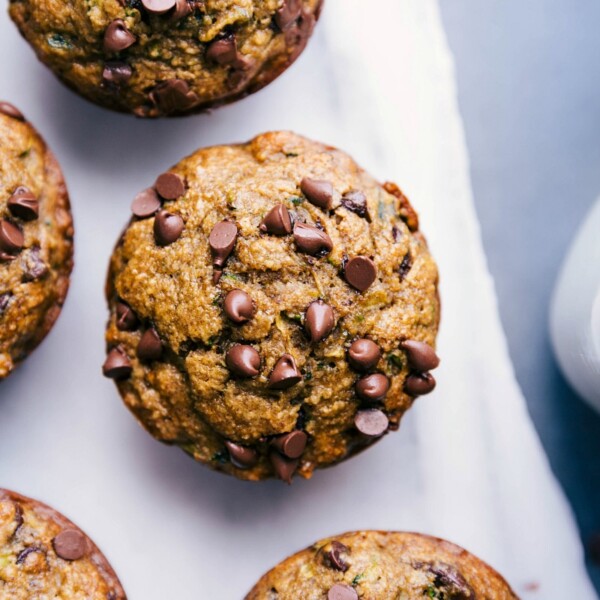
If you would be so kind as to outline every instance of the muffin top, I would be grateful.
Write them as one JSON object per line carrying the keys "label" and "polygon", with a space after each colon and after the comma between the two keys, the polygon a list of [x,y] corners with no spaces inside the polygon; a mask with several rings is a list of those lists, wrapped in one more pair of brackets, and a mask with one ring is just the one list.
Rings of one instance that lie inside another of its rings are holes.
{"label": "muffin top", "polygon": [[15,107],[5,102],[0,102],[0,381],[43,340],[59,313],[67,292],[72,264],[72,243],[73,231],[67,192],[59,165],[38,134]]}
{"label": "muffin top", "polygon": [[107,107],[145,117],[183,114],[230,102],[260,89],[279,75],[299,56],[312,32],[323,0],[110,0],[57,2],[52,0],[15,0],[10,3],[10,15],[42,61],[69,86],[90,100]]}
{"label": "muffin top", "polygon": [[71,600],[125,600],[126,596],[117,577],[105,558],[94,544],[77,526],[53,509],[39,502],[0,488],[0,597],[12,600],[30,600],[34,598],[63,598]]}
{"label": "muffin top", "polygon": [[103,373],[117,380],[123,399],[141,422],[159,440],[178,445],[198,460],[244,479],[256,480],[276,476],[288,482],[295,471],[308,478],[315,469],[336,463],[366,447],[397,425],[415,397],[432,391],[436,381],[429,372],[440,362],[433,349],[439,318],[437,271],[408,200],[394,184],[380,185],[343,152],[288,132],[262,134],[246,145],[214,147],[198,151],[161,176],[132,202],[134,216],[113,253],[107,287],[110,315],[107,331],[108,354]]}
{"label": "muffin top", "polygon": [[287,559],[266,573],[247,596],[245,600],[354,600],[363,599],[392,600],[421,600],[425,598],[436,598],[442,600],[513,600],[517,598],[503,578],[485,563],[462,548],[440,539],[413,533],[364,531],[349,533],[320,541]]}

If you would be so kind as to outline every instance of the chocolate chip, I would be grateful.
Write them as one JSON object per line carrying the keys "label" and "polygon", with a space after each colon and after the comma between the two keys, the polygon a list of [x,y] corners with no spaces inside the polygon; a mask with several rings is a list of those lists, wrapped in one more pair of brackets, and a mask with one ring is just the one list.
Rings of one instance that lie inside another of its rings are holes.
{"label": "chocolate chip", "polygon": [[147,11],[154,14],[163,14],[174,8],[176,4],[176,0],[141,0],[142,4]]}
{"label": "chocolate chip", "polygon": [[248,322],[255,315],[255,307],[251,297],[245,292],[239,289],[232,290],[226,295],[224,303],[224,309],[227,316],[230,320],[236,324],[242,324]]}
{"label": "chocolate chip", "polygon": [[230,221],[225,220],[216,224],[211,231],[209,238],[209,243],[211,250],[215,272],[213,278],[213,282],[217,284],[225,262],[235,247],[238,231],[236,224]]}
{"label": "chocolate chip", "polygon": [[327,596],[327,600],[358,600],[358,595],[355,589],[348,585],[338,583],[332,586],[329,590]]}
{"label": "chocolate chip", "polygon": [[112,379],[119,380],[129,377],[132,371],[132,367],[131,362],[121,347],[116,347],[110,350],[102,367],[104,376]]}
{"label": "chocolate chip", "polygon": [[432,347],[427,344],[427,343],[415,340],[406,340],[400,344],[401,348],[406,352],[409,365],[417,371],[429,371],[438,367],[440,360]]}
{"label": "chocolate chip", "polygon": [[294,386],[302,380],[302,375],[296,365],[294,358],[289,354],[284,354],[277,362],[269,378],[269,388],[277,390],[284,390]]}
{"label": "chocolate chip", "polygon": [[176,0],[176,4],[172,13],[170,16],[170,21],[178,21],[182,19],[191,14],[192,10],[192,6],[188,0]]}
{"label": "chocolate chip", "polygon": [[342,198],[341,203],[343,207],[370,222],[371,220],[368,210],[366,195],[361,191],[349,191]]}
{"label": "chocolate chip", "polygon": [[311,203],[325,210],[329,210],[332,204],[334,192],[333,186],[331,182],[323,180],[317,180],[308,178],[304,178],[301,182],[300,187],[302,192]]}
{"label": "chocolate chip", "polygon": [[41,257],[41,250],[39,246],[33,246],[32,248],[22,253],[21,258],[23,269],[22,282],[29,282],[42,278],[49,271],[48,267]]}
{"label": "chocolate chip", "polygon": [[402,237],[402,232],[398,227],[394,226],[392,228],[392,236],[395,243],[399,242]]}
{"label": "chocolate chip", "polygon": [[373,283],[376,279],[377,271],[375,264],[371,259],[365,256],[359,256],[349,260],[344,271],[344,275],[347,282],[353,287],[359,291],[362,292],[366,291]]}
{"label": "chocolate chip", "polygon": [[226,355],[226,363],[230,371],[235,375],[242,378],[252,378],[259,374],[261,363],[260,355],[256,349],[248,345],[236,344],[230,348]]}
{"label": "chocolate chip", "polygon": [[75,529],[66,529],[53,538],[52,543],[55,553],[61,558],[65,560],[72,561],[83,558],[88,553],[88,541],[84,534]]}
{"label": "chocolate chip", "polygon": [[278,450],[282,454],[288,458],[293,459],[300,458],[306,448],[307,442],[307,433],[297,430],[289,433],[278,436],[272,442],[272,446]]}
{"label": "chocolate chip", "polygon": [[412,267],[412,259],[409,252],[404,257],[400,265],[399,270],[399,276],[400,282],[404,281],[404,280],[410,271]]}
{"label": "chocolate chip", "polygon": [[331,252],[333,245],[331,238],[323,231],[313,226],[302,223],[296,223],[293,229],[294,237],[298,250],[313,256],[323,256]]}
{"label": "chocolate chip", "polygon": [[155,188],[159,195],[166,200],[175,200],[183,196],[186,191],[186,185],[184,179],[178,174],[170,172],[167,172],[160,175],[157,179],[155,184]]}
{"label": "chocolate chip", "polygon": [[126,304],[122,302],[117,302],[116,307],[116,322],[117,328],[121,331],[134,331],[138,326],[139,322],[137,317],[133,310]]}
{"label": "chocolate chip", "polygon": [[345,573],[349,567],[343,556],[350,552],[349,548],[345,545],[338,541],[333,541],[329,550],[326,555],[328,564],[334,569]]}
{"label": "chocolate chip", "polygon": [[286,207],[282,204],[278,204],[268,212],[260,224],[259,229],[264,232],[275,235],[286,235],[292,233],[292,225],[289,213]]}
{"label": "chocolate chip", "polygon": [[206,54],[207,58],[220,65],[231,65],[236,61],[238,53],[235,35],[231,34],[226,37],[211,42],[207,48]]}
{"label": "chocolate chip", "polygon": [[8,200],[7,204],[8,208],[12,215],[26,221],[29,221],[37,219],[39,215],[39,202],[35,194],[34,194],[25,186],[18,186]]}
{"label": "chocolate chip", "polygon": [[7,220],[0,220],[0,249],[12,256],[22,250],[24,243],[24,237],[23,233],[19,227]]}
{"label": "chocolate chip", "polygon": [[388,418],[381,410],[375,409],[370,409],[366,410],[362,410],[357,413],[354,420],[356,428],[360,433],[368,437],[378,437],[385,433],[388,428],[389,422]]}
{"label": "chocolate chip", "polygon": [[189,89],[189,85],[186,81],[179,79],[172,79],[158,83],[150,93],[150,99],[161,113],[167,115],[174,113],[186,111],[195,106],[200,100],[197,94]]}
{"label": "chocolate chip", "polygon": [[102,74],[102,79],[105,84],[110,84],[118,88],[120,86],[127,83],[132,76],[133,72],[132,67],[128,64],[122,61],[107,61],[104,66]]}
{"label": "chocolate chip", "polygon": [[258,454],[254,449],[234,443],[226,439],[225,444],[229,454],[231,463],[238,468],[243,469],[251,468],[256,465],[258,458]]}
{"label": "chocolate chip", "polygon": [[370,402],[378,402],[383,400],[387,394],[390,386],[390,383],[388,379],[384,374],[376,373],[360,378],[355,387],[357,395],[363,400]]}
{"label": "chocolate chip", "polygon": [[166,246],[171,244],[178,240],[184,228],[184,223],[182,218],[180,215],[171,213],[165,210],[161,210],[155,217],[154,226],[154,235],[156,243],[160,246]]}
{"label": "chocolate chip", "polygon": [[428,394],[433,391],[436,386],[436,380],[431,374],[427,372],[421,373],[411,373],[407,378],[405,382],[404,389],[406,393],[412,396],[419,396]]}
{"label": "chocolate chip", "polygon": [[0,101],[0,113],[20,121],[25,121],[24,115],[13,105],[9,103],[4,101]]}
{"label": "chocolate chip", "polygon": [[447,563],[439,562],[434,564],[429,565],[429,570],[435,577],[434,585],[440,592],[440,597],[447,597],[453,600],[475,600],[476,596],[475,592],[462,575],[455,567]]}
{"label": "chocolate chip", "polygon": [[135,196],[131,206],[132,213],[139,218],[147,218],[155,214],[161,207],[161,201],[156,192],[153,188],[147,188]]}
{"label": "chocolate chip", "polygon": [[155,361],[161,358],[163,350],[163,345],[157,332],[153,327],[144,332],[137,346],[137,355],[140,360],[147,362]]}
{"label": "chocolate chip", "polygon": [[109,54],[121,52],[136,43],[137,39],[129,30],[124,20],[122,19],[114,19],[108,26],[104,34],[103,46],[104,52]]}
{"label": "chocolate chip", "polygon": [[274,18],[276,24],[280,30],[284,31],[290,28],[297,20],[300,16],[302,8],[301,0],[284,0],[282,6],[277,11]]}
{"label": "chocolate chip", "polygon": [[371,340],[362,338],[354,341],[351,345],[348,351],[348,363],[355,369],[361,371],[366,371],[374,367],[379,361],[381,357],[381,350],[377,344]]}
{"label": "chocolate chip", "polygon": [[298,459],[289,459],[283,456],[278,451],[274,451],[269,454],[270,461],[276,476],[287,484],[292,484],[292,477],[298,467],[299,462]]}
{"label": "chocolate chip", "polygon": [[6,293],[0,294],[0,315],[7,309],[10,302],[11,296],[12,298],[12,293],[8,292]]}
{"label": "chocolate chip", "polygon": [[321,299],[310,304],[305,314],[305,326],[313,343],[319,342],[326,338],[331,332],[335,326],[334,312],[331,306],[325,304]]}

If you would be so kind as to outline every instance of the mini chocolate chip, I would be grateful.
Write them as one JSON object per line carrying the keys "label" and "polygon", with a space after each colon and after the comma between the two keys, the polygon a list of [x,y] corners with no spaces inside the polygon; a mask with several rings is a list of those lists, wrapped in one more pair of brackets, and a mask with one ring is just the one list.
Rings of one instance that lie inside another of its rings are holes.
{"label": "mini chocolate chip", "polygon": [[383,411],[376,409],[369,409],[357,412],[354,422],[357,430],[362,434],[368,437],[380,437],[388,428],[389,422],[388,418]]}
{"label": "mini chocolate chip", "polygon": [[293,357],[289,354],[284,354],[277,362],[269,378],[269,388],[277,390],[284,390],[294,386],[302,380],[302,375],[297,366]]}
{"label": "mini chocolate chip", "polygon": [[407,378],[405,382],[404,389],[406,393],[412,396],[419,396],[428,394],[433,391],[436,386],[436,380],[431,374],[427,372],[421,373],[411,373]]}
{"label": "mini chocolate chip", "polygon": [[6,293],[0,294],[0,315],[6,310],[10,302],[11,296],[12,298],[12,293],[8,292]]}
{"label": "mini chocolate chip", "polygon": [[132,369],[131,362],[121,347],[116,347],[110,350],[104,363],[102,369],[105,377],[117,380],[125,379],[131,375]]}
{"label": "mini chocolate chip", "polygon": [[25,121],[24,115],[13,105],[9,103],[4,101],[0,101],[0,113],[20,121]]}
{"label": "mini chocolate chip", "polygon": [[306,447],[307,443],[307,433],[297,430],[286,434],[281,435],[273,439],[272,446],[278,450],[282,454],[288,458],[293,459],[300,458]]}
{"label": "mini chocolate chip", "polygon": [[371,340],[363,338],[354,341],[351,345],[348,351],[348,363],[355,369],[361,371],[366,371],[374,367],[379,361],[381,357],[381,349],[376,343]]}
{"label": "mini chocolate chip", "polygon": [[331,252],[333,245],[331,238],[323,231],[313,226],[302,223],[295,223],[293,230],[294,237],[298,250],[313,256],[323,256]]}
{"label": "mini chocolate chip", "polygon": [[53,538],[52,543],[55,553],[61,558],[65,560],[72,561],[83,558],[88,553],[88,541],[84,534],[75,529],[66,529]]}
{"label": "mini chocolate chip", "polygon": [[333,308],[321,300],[310,303],[305,315],[305,326],[313,343],[319,342],[326,338],[331,332],[335,326],[335,321]]}
{"label": "mini chocolate chip", "polygon": [[174,8],[176,4],[176,0],[141,0],[142,4],[147,11],[154,14],[163,14]]}
{"label": "mini chocolate chip", "polygon": [[186,111],[195,106],[200,100],[197,94],[189,88],[189,84],[185,81],[180,79],[170,79],[157,84],[149,94],[150,99],[155,105],[161,114],[168,115],[174,113]]}
{"label": "mini chocolate chip", "polygon": [[157,332],[153,327],[144,332],[137,346],[137,355],[140,360],[148,362],[159,360],[161,358],[163,350],[163,345]]}
{"label": "mini chocolate chip", "polygon": [[410,271],[412,267],[412,259],[409,252],[404,257],[400,265],[399,270],[399,276],[400,282],[404,281],[404,280]]}
{"label": "mini chocolate chip", "polygon": [[215,272],[213,276],[213,282],[217,283],[226,261],[233,250],[237,239],[238,230],[236,224],[230,221],[225,220],[216,224],[211,231],[209,238],[209,243],[211,250]]}
{"label": "mini chocolate chip", "polygon": [[128,64],[122,61],[107,61],[104,65],[102,76],[103,82],[118,87],[128,82],[132,76],[133,72],[132,67]]}
{"label": "mini chocolate chip", "polygon": [[29,221],[37,219],[39,215],[39,202],[35,194],[33,194],[26,186],[18,186],[7,201],[8,208],[12,215],[26,221]]}
{"label": "mini chocolate chip", "polygon": [[211,42],[207,48],[206,54],[207,58],[219,65],[231,65],[236,61],[238,53],[235,35],[231,34],[223,38]]}
{"label": "mini chocolate chip", "polygon": [[139,218],[147,218],[155,214],[161,207],[161,201],[156,192],[153,188],[148,188],[137,194],[132,203],[131,208],[133,215]]}
{"label": "mini chocolate chip", "polygon": [[226,363],[230,371],[235,375],[242,378],[251,378],[257,376],[260,370],[261,362],[260,356],[257,350],[253,347],[248,345],[236,344],[230,348],[226,355]]}
{"label": "mini chocolate chip", "polygon": [[22,250],[24,242],[24,237],[23,233],[19,227],[7,220],[0,220],[0,249],[9,254],[15,254]]}
{"label": "mini chocolate chip", "polygon": [[129,30],[124,20],[122,19],[114,19],[108,26],[104,33],[103,48],[105,53],[118,53],[130,47],[137,42],[137,38]]}
{"label": "mini chocolate chip", "polygon": [[225,444],[229,454],[231,463],[236,467],[242,469],[246,469],[251,468],[256,465],[258,458],[258,454],[255,449],[240,445],[226,439]]}
{"label": "mini chocolate chip", "polygon": [[272,451],[269,456],[275,475],[287,484],[292,484],[292,477],[298,468],[299,460],[297,459],[289,459],[283,456],[278,451]]}
{"label": "mini chocolate chip", "polygon": [[32,248],[22,253],[21,257],[21,261],[23,265],[23,269],[22,282],[28,282],[42,278],[49,271],[48,267],[41,257],[41,250],[39,246],[33,246]]}
{"label": "mini chocolate chip", "polygon": [[343,196],[341,202],[342,206],[348,210],[367,220],[369,223],[371,220],[368,210],[367,199],[365,195],[362,191],[350,191]]}
{"label": "mini chocolate chip", "polygon": [[360,292],[364,292],[372,285],[376,278],[377,272],[376,266],[372,260],[365,256],[358,256],[349,260],[345,267],[344,274],[346,280],[349,284]]}
{"label": "mini chocolate chip", "polygon": [[300,187],[302,192],[311,203],[325,210],[331,209],[334,192],[333,184],[329,181],[304,178],[301,182]]}
{"label": "mini chocolate chip", "polygon": [[186,185],[184,180],[180,175],[171,172],[167,172],[160,175],[157,179],[155,185],[155,189],[162,198],[166,200],[176,200],[185,194],[186,190]]}
{"label": "mini chocolate chip", "polygon": [[233,322],[237,324],[242,324],[248,322],[255,315],[255,307],[251,297],[245,292],[239,289],[232,290],[226,295],[224,303],[224,310],[228,318]]}
{"label": "mini chocolate chip", "polygon": [[155,217],[154,226],[154,235],[156,243],[160,246],[166,246],[171,244],[178,240],[184,228],[184,221],[180,215],[171,213],[165,210],[161,210]]}
{"label": "mini chocolate chip", "polygon": [[182,19],[191,14],[192,10],[192,6],[188,0],[176,0],[176,4],[172,13],[170,16],[170,21],[178,21]]}
{"label": "mini chocolate chip", "polygon": [[278,204],[269,211],[260,224],[259,229],[263,232],[275,235],[289,235],[292,231],[292,224],[289,212],[283,204]]}
{"label": "mini chocolate chip", "polygon": [[334,569],[345,573],[348,570],[349,566],[342,555],[350,553],[349,548],[345,545],[338,541],[332,541],[330,550],[327,553],[327,560],[330,566]]}
{"label": "mini chocolate chip", "polygon": [[358,600],[358,595],[355,589],[348,585],[336,583],[329,590],[327,596],[327,600]]}
{"label": "mini chocolate chip", "polygon": [[284,0],[282,6],[277,11],[274,18],[276,24],[280,30],[284,31],[290,28],[297,20],[300,16],[302,8],[301,0]]}
{"label": "mini chocolate chip", "polygon": [[117,328],[121,331],[134,331],[138,326],[139,322],[137,317],[133,310],[126,304],[122,302],[117,302],[116,307],[116,322]]}
{"label": "mini chocolate chip", "polygon": [[390,386],[390,382],[386,376],[380,373],[375,373],[361,378],[356,384],[355,388],[358,396],[363,400],[370,402],[378,402],[383,400],[387,394]]}
{"label": "mini chocolate chip", "polygon": [[415,370],[423,372],[433,370],[439,366],[440,360],[433,348],[427,344],[427,343],[415,340],[406,340],[400,344],[401,348],[406,352],[409,365]]}

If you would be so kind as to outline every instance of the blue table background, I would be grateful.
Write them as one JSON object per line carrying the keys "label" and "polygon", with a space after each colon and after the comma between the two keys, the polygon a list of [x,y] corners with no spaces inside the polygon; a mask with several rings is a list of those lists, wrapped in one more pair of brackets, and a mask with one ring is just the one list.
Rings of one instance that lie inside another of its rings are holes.
{"label": "blue table background", "polygon": [[[551,352],[548,331],[549,301],[562,259],[582,219],[600,193],[600,1],[591,0],[441,0],[444,23],[456,63],[461,111],[464,119],[471,162],[471,176],[489,264],[495,280],[501,313],[517,375],[525,394],[531,414],[554,469],[574,509],[584,542],[600,530],[600,418],[571,391],[558,371]],[[600,591],[600,568],[588,562],[588,567],[596,587]]]}

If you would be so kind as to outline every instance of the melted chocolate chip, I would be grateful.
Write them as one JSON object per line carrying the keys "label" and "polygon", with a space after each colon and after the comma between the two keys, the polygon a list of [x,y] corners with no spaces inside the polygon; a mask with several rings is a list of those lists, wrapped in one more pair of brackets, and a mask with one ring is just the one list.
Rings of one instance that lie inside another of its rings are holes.
{"label": "melted chocolate chip", "polygon": [[364,292],[372,285],[376,278],[377,274],[377,270],[373,261],[369,258],[365,256],[359,256],[349,260],[345,267],[344,274],[346,280],[349,284],[360,292]]}
{"label": "melted chocolate chip", "polygon": [[59,557],[65,560],[72,561],[83,558],[88,553],[88,542],[83,533],[75,529],[65,529],[52,540],[52,544],[55,552]]}
{"label": "melted chocolate chip", "polygon": [[258,460],[258,454],[254,449],[234,443],[234,442],[227,440],[225,444],[229,454],[231,463],[236,467],[242,469],[246,469],[254,467]]}
{"label": "melted chocolate chip", "polygon": [[332,586],[329,590],[327,596],[327,600],[358,600],[358,595],[355,589],[349,585],[337,583]]}
{"label": "melted chocolate chip", "polygon": [[302,431],[297,430],[286,434],[281,435],[273,439],[272,446],[287,458],[294,459],[300,458],[306,447],[308,438],[306,433]]}
{"label": "melted chocolate chip", "polygon": [[20,121],[25,121],[24,115],[13,105],[9,103],[4,101],[0,101],[0,113]]}
{"label": "melted chocolate chip", "polygon": [[146,10],[150,13],[157,14],[163,14],[174,8],[176,5],[176,0],[141,0],[142,4]]}
{"label": "melted chocolate chip", "polygon": [[302,192],[311,203],[325,210],[331,209],[334,192],[333,184],[329,181],[304,178],[301,182],[300,187]]}
{"label": "melted chocolate chip", "polygon": [[381,350],[377,344],[371,340],[362,338],[354,341],[351,345],[348,351],[348,363],[355,369],[361,371],[366,371],[374,367],[379,361],[381,357]]}
{"label": "melted chocolate chip", "polygon": [[255,307],[251,297],[245,292],[238,289],[231,290],[226,296],[224,303],[224,309],[227,316],[234,324],[242,324],[248,322],[255,315]]}
{"label": "melted chocolate chip", "polygon": [[104,376],[111,379],[120,380],[128,378],[131,374],[132,370],[131,362],[124,351],[121,347],[116,347],[110,350],[102,367]]}
{"label": "melted chocolate chip", "polygon": [[104,35],[103,46],[104,52],[108,54],[117,53],[122,51],[130,47],[137,42],[137,38],[129,30],[124,20],[122,19],[114,19],[109,25],[105,31]]}
{"label": "melted chocolate chip", "polygon": [[131,79],[133,72],[132,67],[128,64],[122,61],[107,61],[104,66],[102,76],[103,83],[118,89],[122,85],[126,84]]}
{"label": "melted chocolate chip", "polygon": [[331,239],[324,231],[313,226],[302,223],[296,223],[293,229],[294,237],[298,250],[307,254],[314,256],[323,256],[330,253],[333,248],[333,244]]}
{"label": "melted chocolate chip", "polygon": [[8,292],[6,293],[0,294],[0,315],[2,315],[2,313],[6,311],[10,302],[11,296],[12,298],[12,293]]}
{"label": "melted chocolate chip", "polygon": [[149,95],[150,99],[154,104],[160,113],[167,115],[175,113],[184,112],[194,107],[200,100],[197,94],[190,89],[189,85],[186,81],[179,79],[170,79],[156,85]]}
{"label": "melted chocolate chip", "polygon": [[311,342],[315,343],[323,340],[329,335],[335,326],[335,320],[333,308],[321,300],[310,303],[305,315],[305,323],[306,329],[310,337]]}
{"label": "melted chocolate chip", "polygon": [[404,257],[400,265],[399,270],[399,276],[400,282],[404,281],[404,280],[410,271],[412,267],[412,260],[409,252]]}
{"label": "melted chocolate chip", "polygon": [[150,217],[160,210],[161,206],[161,201],[156,192],[153,188],[148,188],[137,194],[132,203],[131,208],[133,215],[139,218],[146,218]]}
{"label": "melted chocolate chip", "polygon": [[292,484],[292,477],[298,467],[299,461],[298,459],[289,459],[283,456],[278,451],[273,451],[269,454],[269,458],[276,476],[287,484]]}
{"label": "melted chocolate chip", "polygon": [[122,302],[117,302],[116,307],[116,322],[117,328],[121,331],[133,331],[138,327],[139,321],[133,310],[126,304]]}
{"label": "melted chocolate chip", "polygon": [[284,354],[277,362],[269,378],[269,388],[277,390],[283,390],[288,389],[299,383],[302,379],[302,375],[297,366],[293,357],[289,354]]}
{"label": "melted chocolate chip", "polygon": [[346,555],[351,551],[346,545],[338,541],[333,541],[329,550],[326,555],[327,564],[332,568],[338,571],[345,572],[348,570],[349,566],[344,557]]}
{"label": "melted chocolate chip", "polygon": [[369,402],[380,402],[385,398],[390,387],[390,383],[387,377],[380,373],[376,373],[360,378],[355,387],[357,395],[363,400]]}
{"label": "melted chocolate chip", "polygon": [[181,20],[187,16],[192,13],[192,4],[187,0],[176,0],[175,6],[170,16],[170,20],[175,22]]}
{"label": "melted chocolate chip", "polygon": [[160,175],[157,179],[155,185],[155,189],[162,198],[166,200],[175,200],[183,196],[186,191],[186,185],[184,179],[178,174],[170,172],[167,172]]}
{"label": "melted chocolate chip", "polygon": [[412,396],[419,396],[431,393],[436,388],[436,380],[431,374],[427,372],[421,373],[411,373],[407,378],[405,382],[404,389],[406,393]]}
{"label": "melted chocolate chip", "polygon": [[409,365],[415,370],[423,372],[433,370],[439,366],[440,360],[432,347],[427,344],[427,343],[415,340],[406,340],[400,344],[401,347],[406,353]]}
{"label": "melted chocolate chip", "polygon": [[6,220],[0,220],[0,250],[1,250],[10,255],[16,254],[22,250],[24,243],[24,235],[20,228],[16,225]]}
{"label": "melted chocolate chip", "polygon": [[301,0],[284,0],[282,6],[277,11],[274,18],[276,24],[280,30],[284,31],[292,27],[300,16],[302,8]]}
{"label": "melted chocolate chip", "polygon": [[342,198],[341,203],[343,207],[370,222],[371,220],[368,210],[366,195],[361,191],[349,191]]}
{"label": "melted chocolate chip", "polygon": [[256,376],[260,373],[261,360],[258,351],[253,347],[248,345],[236,344],[230,348],[226,355],[226,363],[230,371],[235,375],[241,378],[251,378]]}
{"label": "melted chocolate chip", "polygon": [[25,186],[18,186],[8,200],[7,204],[8,208],[12,215],[25,221],[29,221],[36,220],[39,215],[39,202],[35,194],[34,194]]}
{"label": "melted chocolate chip", "polygon": [[28,282],[38,280],[48,273],[48,267],[41,257],[41,250],[39,246],[34,246],[30,249],[22,253],[21,258],[23,269],[22,282]]}
{"label": "melted chocolate chip", "polygon": [[16,560],[16,564],[19,565],[23,564],[29,555],[38,552],[43,552],[41,548],[37,546],[28,546],[21,551],[17,556]]}
{"label": "melted chocolate chip", "polygon": [[163,346],[157,331],[153,328],[151,328],[145,331],[140,340],[137,347],[137,355],[140,360],[147,362],[155,361],[161,358],[163,350]]}
{"label": "melted chocolate chip", "polygon": [[382,435],[387,431],[389,423],[388,418],[383,411],[376,409],[360,410],[355,417],[355,425],[357,430],[366,437],[378,437]]}
{"label": "melted chocolate chip", "polygon": [[292,224],[289,212],[283,204],[278,204],[269,211],[260,224],[259,229],[263,232],[275,235],[289,235],[292,231]]}
{"label": "melted chocolate chip", "polygon": [[207,48],[206,55],[208,59],[219,65],[231,65],[235,63],[238,56],[237,44],[235,35],[231,34],[223,38],[211,42]]}
{"label": "melted chocolate chip", "polygon": [[155,217],[154,226],[154,235],[156,243],[160,246],[166,246],[171,244],[178,240],[182,233],[184,228],[184,223],[182,218],[180,215],[171,213],[165,210],[161,210]]}

